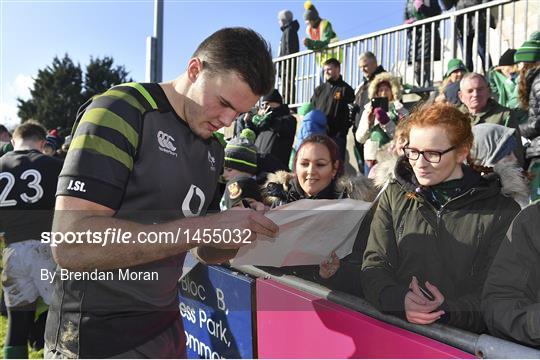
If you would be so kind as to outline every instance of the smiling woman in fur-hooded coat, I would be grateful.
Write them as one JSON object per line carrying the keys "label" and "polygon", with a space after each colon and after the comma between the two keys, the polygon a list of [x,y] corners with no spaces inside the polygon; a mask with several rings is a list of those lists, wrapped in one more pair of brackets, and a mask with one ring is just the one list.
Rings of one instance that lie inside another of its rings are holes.
{"label": "smiling woman in fur-hooded coat", "polygon": [[[340,199],[349,198],[371,202],[375,199],[376,191],[370,180],[363,176],[349,177],[342,176],[342,166],[339,159],[337,146],[332,139],[324,135],[315,135],[307,138],[301,145],[297,153],[292,173],[281,171],[270,175],[263,191],[263,196],[265,203],[273,207],[282,205],[302,199]],[[348,292],[360,296],[361,288],[359,281],[362,254],[366,244],[369,225],[374,209],[371,209],[364,217],[351,255],[341,260],[333,256],[331,261],[322,266],[297,266],[281,268],[286,272],[327,286],[332,289]]]}

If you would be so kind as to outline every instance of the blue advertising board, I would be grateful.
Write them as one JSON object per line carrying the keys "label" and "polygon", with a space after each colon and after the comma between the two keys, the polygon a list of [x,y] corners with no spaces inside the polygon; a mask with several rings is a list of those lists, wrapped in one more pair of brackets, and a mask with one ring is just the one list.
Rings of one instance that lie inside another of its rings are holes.
{"label": "blue advertising board", "polygon": [[246,276],[218,266],[209,266],[202,264],[197,264],[188,274],[181,279],[179,286],[180,313],[183,321],[186,340],[186,347],[187,357],[193,359],[204,358],[209,359],[232,358],[255,358],[253,339],[253,316],[254,312],[252,307],[254,292],[254,280]]}

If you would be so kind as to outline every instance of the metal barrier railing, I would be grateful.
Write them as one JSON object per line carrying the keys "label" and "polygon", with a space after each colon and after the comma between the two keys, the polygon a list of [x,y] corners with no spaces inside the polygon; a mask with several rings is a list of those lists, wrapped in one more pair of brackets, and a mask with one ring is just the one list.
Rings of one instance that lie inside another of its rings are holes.
{"label": "metal barrier railing", "polygon": [[[341,72],[344,80],[354,88],[361,82],[362,75],[357,63],[358,56],[363,52],[370,51],[376,55],[379,63],[388,71],[401,78],[403,83],[418,86],[430,85],[434,81],[439,81],[443,78],[448,60],[457,57],[473,63],[475,71],[486,72],[490,65],[488,58],[497,60],[506,49],[521,45],[515,41],[518,33],[521,42],[531,33],[537,29],[538,24],[533,24],[534,28],[528,29],[529,4],[538,0],[497,0],[458,11],[452,11],[407,25],[402,25],[330,44],[327,50],[322,52],[304,51],[274,59],[276,70],[276,86],[290,107],[296,107],[310,100],[315,88],[322,80],[321,60],[332,55],[341,61]],[[524,18],[522,22],[514,22],[517,14]],[[512,25],[503,29],[504,18]],[[436,44],[440,40],[440,50],[436,53]],[[475,29],[474,36],[467,32],[471,29]],[[429,46],[418,46],[429,41]],[[493,31],[489,25],[497,26]],[[417,42],[417,37],[421,37],[422,41]]]}
{"label": "metal barrier railing", "polygon": [[480,358],[540,358],[540,350],[521,345],[486,334],[480,335],[467,331],[441,324],[421,325],[413,324],[394,316],[381,313],[373,307],[365,300],[349,294],[337,291],[333,291],[321,285],[289,275],[272,274],[254,266],[233,266],[233,268],[252,276],[260,278],[271,279],[283,284],[328,300],[382,321],[419,334],[449,345],[475,355]]}

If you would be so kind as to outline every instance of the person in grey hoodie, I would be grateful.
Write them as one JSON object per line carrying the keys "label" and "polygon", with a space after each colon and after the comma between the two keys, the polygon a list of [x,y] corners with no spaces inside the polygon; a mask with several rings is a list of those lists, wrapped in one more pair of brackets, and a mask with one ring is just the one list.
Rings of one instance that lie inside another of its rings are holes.
{"label": "person in grey hoodie", "polygon": [[469,165],[484,176],[490,176],[497,174],[502,184],[502,191],[503,195],[510,196],[523,208],[529,204],[529,192],[528,181],[524,175],[523,171],[514,152],[518,151],[517,142],[515,135],[516,130],[511,128],[496,124],[483,123],[472,127],[472,131],[474,135],[474,140],[468,161]]}

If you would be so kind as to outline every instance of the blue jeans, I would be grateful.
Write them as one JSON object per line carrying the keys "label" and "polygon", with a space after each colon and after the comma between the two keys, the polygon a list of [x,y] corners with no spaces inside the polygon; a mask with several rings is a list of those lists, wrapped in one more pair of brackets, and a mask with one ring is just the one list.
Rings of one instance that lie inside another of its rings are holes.
{"label": "blue jeans", "polygon": [[[476,31],[478,36],[478,45],[477,50],[482,62],[483,69],[488,70],[491,66],[492,61],[488,52],[486,55],[486,11],[482,12],[479,12],[479,17],[478,28]],[[473,54],[473,49],[474,33],[471,34],[471,31],[475,31],[475,29],[468,28],[467,37],[467,42],[466,51],[464,48],[464,39],[463,18],[460,23],[458,19],[457,35],[459,43],[466,54],[465,64],[468,70],[472,72],[473,71],[480,72],[479,69],[474,69]],[[464,26],[469,26],[469,24],[464,24]]]}

